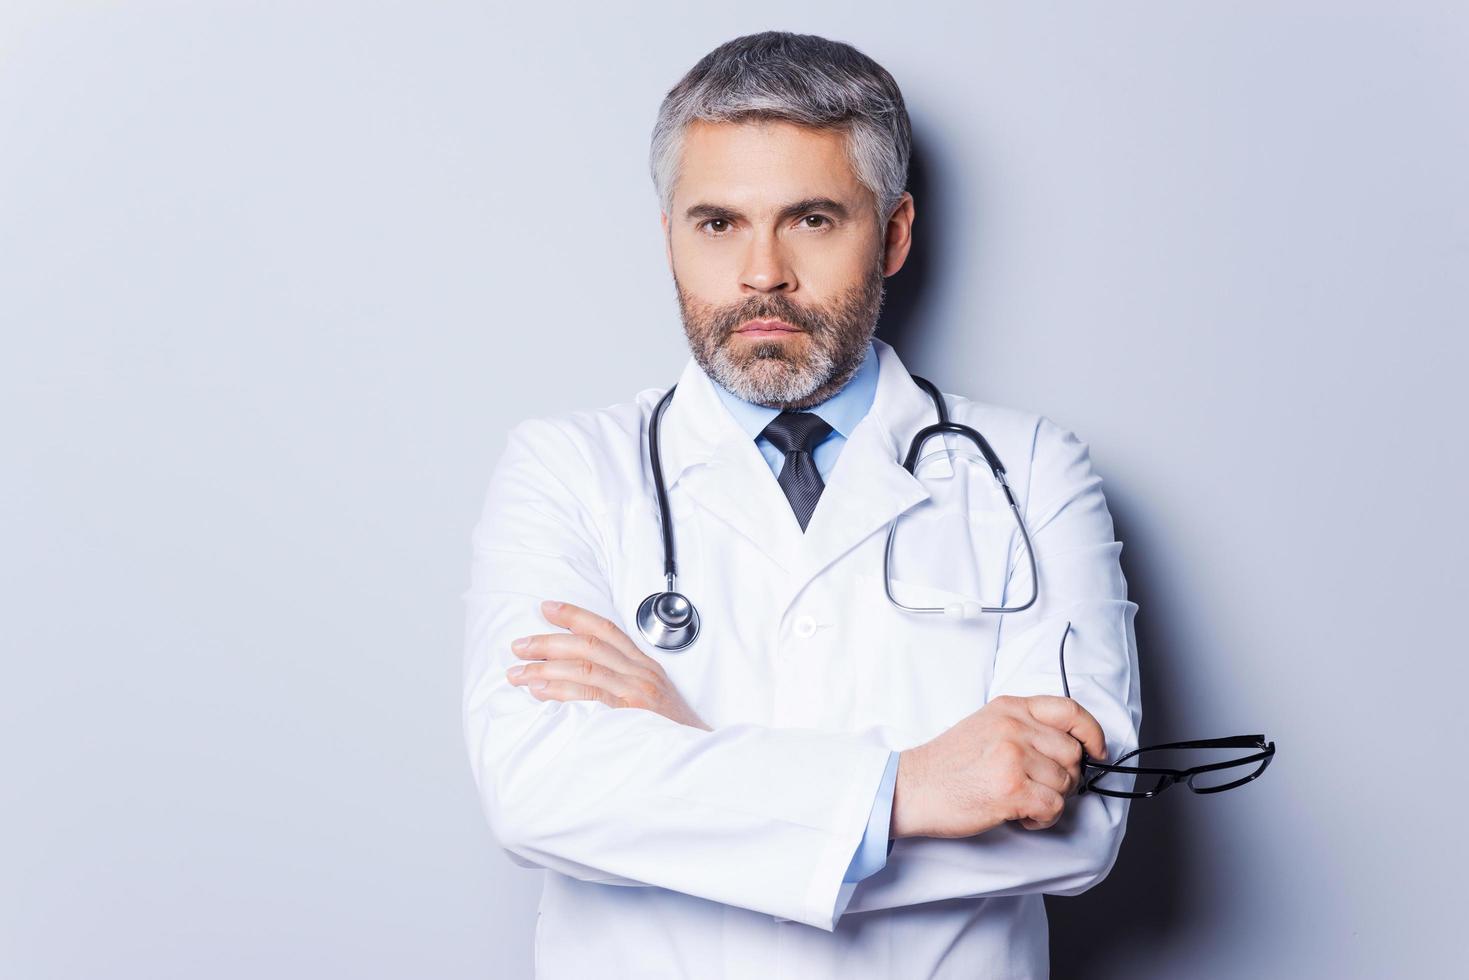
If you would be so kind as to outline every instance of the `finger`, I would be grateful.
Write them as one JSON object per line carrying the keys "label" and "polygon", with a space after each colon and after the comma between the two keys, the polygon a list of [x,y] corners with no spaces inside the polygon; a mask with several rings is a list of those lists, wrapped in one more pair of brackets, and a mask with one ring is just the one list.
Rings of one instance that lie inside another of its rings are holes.
{"label": "finger", "polygon": [[611,695],[597,688],[566,680],[552,680],[537,688],[527,688],[532,696],[540,700],[579,701],[599,701],[612,707],[620,706]]}
{"label": "finger", "polygon": [[1064,798],[1069,794],[1076,780],[1071,771],[1052,758],[1040,752],[1027,752],[1024,764],[1026,774],[1033,782],[1038,783],[1052,790]]}
{"label": "finger", "polygon": [[550,664],[564,664],[569,666],[538,675],[578,680],[584,683],[594,680],[623,697],[641,695],[648,698],[650,690],[656,691],[662,675],[631,664],[598,638],[587,634],[534,634],[525,650],[515,651],[516,655],[531,661],[525,668],[544,672]]}
{"label": "finger", "polygon": [[517,650],[512,644],[512,651],[517,657],[527,660],[586,660],[620,672],[634,672],[642,670],[600,638],[591,634],[567,633],[535,634],[523,638],[527,643]]}
{"label": "finger", "polygon": [[1064,768],[1079,773],[1084,752],[1083,746],[1075,737],[1044,724],[1033,724],[1030,729],[1030,740],[1034,749],[1053,760]]}
{"label": "finger", "polygon": [[593,662],[577,660],[552,660],[524,665],[518,674],[506,674],[511,684],[517,686],[531,685],[538,681],[552,682],[558,681],[585,689],[596,689],[599,693],[595,698],[588,693],[579,694],[579,699],[590,700],[595,699],[619,706],[643,698],[645,688],[636,679]]}
{"label": "finger", "polygon": [[1070,734],[1080,741],[1090,757],[1099,761],[1105,759],[1106,749],[1104,733],[1094,716],[1073,699],[1064,697],[1048,695],[1033,695],[1023,699],[1029,712],[1033,718],[1060,731]]}
{"label": "finger", "polygon": [[619,626],[608,618],[572,603],[547,600],[542,603],[542,615],[552,624],[564,627],[578,634],[589,634],[597,637],[632,663],[645,667],[658,664],[655,660],[643,653]]}
{"label": "finger", "polygon": [[1064,798],[1054,790],[1041,784],[1032,783],[1032,799],[1031,812],[1035,815],[1023,818],[1019,821],[1023,829],[1036,830],[1049,828],[1058,822],[1064,810]]}

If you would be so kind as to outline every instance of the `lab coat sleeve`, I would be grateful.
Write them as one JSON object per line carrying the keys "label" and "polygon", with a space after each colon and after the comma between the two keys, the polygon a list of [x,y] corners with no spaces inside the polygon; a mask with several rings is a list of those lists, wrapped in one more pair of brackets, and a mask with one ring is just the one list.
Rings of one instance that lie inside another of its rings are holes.
{"label": "lab coat sleeve", "polygon": [[866,831],[856,850],[840,887],[833,918],[838,919],[844,912],[858,883],[884,867],[894,843],[889,837],[891,812],[900,752],[892,751],[883,779],[872,805]]}
{"label": "lab coat sleeve", "polygon": [[504,671],[520,661],[509,648],[515,637],[558,631],[538,611],[541,599],[565,600],[608,617],[627,633],[634,626],[621,622],[610,598],[597,475],[569,432],[554,420],[531,419],[516,425],[493,472],[473,541],[470,584],[467,590],[462,720],[471,768],[488,824],[513,863],[614,886],[653,886],[834,930],[839,887],[865,829],[892,751],[876,735],[735,724],[711,732],[685,726],[643,708],[614,708],[596,701],[539,700],[524,687],[509,684]]}
{"label": "lab coat sleeve", "polygon": [[[1039,568],[1040,588],[1038,602],[1023,612],[1002,614],[992,682],[986,696],[1063,694],[1058,653],[1068,620],[1071,625],[1065,648],[1066,673],[1072,697],[1096,717],[1106,737],[1108,761],[1137,747],[1141,717],[1138,663],[1133,623],[1137,605],[1129,600],[1119,561],[1121,548],[1086,443],[1042,416],[1035,427],[1030,479],[1023,508]],[[883,870],[859,883],[845,911],[849,913],[963,897],[1013,895],[1031,892],[1074,896],[1094,886],[1110,872],[1122,844],[1130,800],[1089,793],[1069,796],[1062,817],[1050,828],[1029,831],[1013,820],[966,839],[899,838]],[[1029,568],[1017,528],[1004,601],[1017,604],[1030,593]]]}

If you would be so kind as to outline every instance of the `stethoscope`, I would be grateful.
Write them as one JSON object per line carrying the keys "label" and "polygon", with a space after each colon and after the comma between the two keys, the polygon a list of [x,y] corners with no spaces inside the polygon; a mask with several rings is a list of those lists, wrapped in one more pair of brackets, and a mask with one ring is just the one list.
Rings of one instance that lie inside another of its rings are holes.
{"label": "stethoscope", "polygon": [[[919,459],[923,445],[934,436],[945,433],[961,435],[973,442],[990,468],[1009,505],[1023,538],[1031,577],[1031,596],[1023,605],[990,607],[970,600],[931,607],[904,605],[893,596],[890,569],[896,531],[901,516],[890,523],[884,558],[884,586],[888,602],[905,611],[916,613],[941,613],[956,619],[970,619],[982,614],[1021,612],[1035,603],[1038,595],[1038,576],[1029,534],[1015,499],[1005,479],[1005,468],[982,434],[970,426],[949,421],[941,393],[932,383],[913,374],[909,376],[932,397],[939,421],[921,429],[914,435],[902,466],[912,475],[923,460],[954,451],[941,450]],[[674,384],[655,406],[649,425],[648,442],[657,499],[664,552],[665,591],[651,594],[641,602],[636,617],[639,630],[650,644],[667,651],[683,650],[694,642],[700,630],[700,616],[690,599],[677,591],[674,537],[658,442],[662,415],[677,388]],[[962,451],[973,459],[973,451]]]}

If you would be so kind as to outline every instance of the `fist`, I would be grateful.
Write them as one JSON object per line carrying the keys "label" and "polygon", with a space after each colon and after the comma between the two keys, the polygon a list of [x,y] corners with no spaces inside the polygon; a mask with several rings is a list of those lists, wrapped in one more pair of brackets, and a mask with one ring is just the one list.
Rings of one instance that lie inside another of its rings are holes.
{"label": "fist", "polygon": [[1031,830],[1049,828],[1061,817],[1066,797],[1080,784],[1082,751],[1095,760],[1106,758],[1105,736],[1096,719],[1073,699],[1047,695],[1024,697],[1001,695],[928,742],[900,753],[891,824],[894,838],[918,836],[953,838],[973,836],[1012,819]]}

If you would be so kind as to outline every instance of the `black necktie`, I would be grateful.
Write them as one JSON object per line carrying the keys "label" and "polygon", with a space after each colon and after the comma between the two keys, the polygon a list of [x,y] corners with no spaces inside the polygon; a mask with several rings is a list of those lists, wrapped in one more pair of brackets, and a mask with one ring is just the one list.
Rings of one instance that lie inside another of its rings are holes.
{"label": "black necktie", "polygon": [[809,412],[782,411],[761,432],[786,457],[778,476],[778,483],[786,496],[804,533],[819,498],[824,488],[824,483],[810,451],[832,431],[832,427],[818,416]]}

